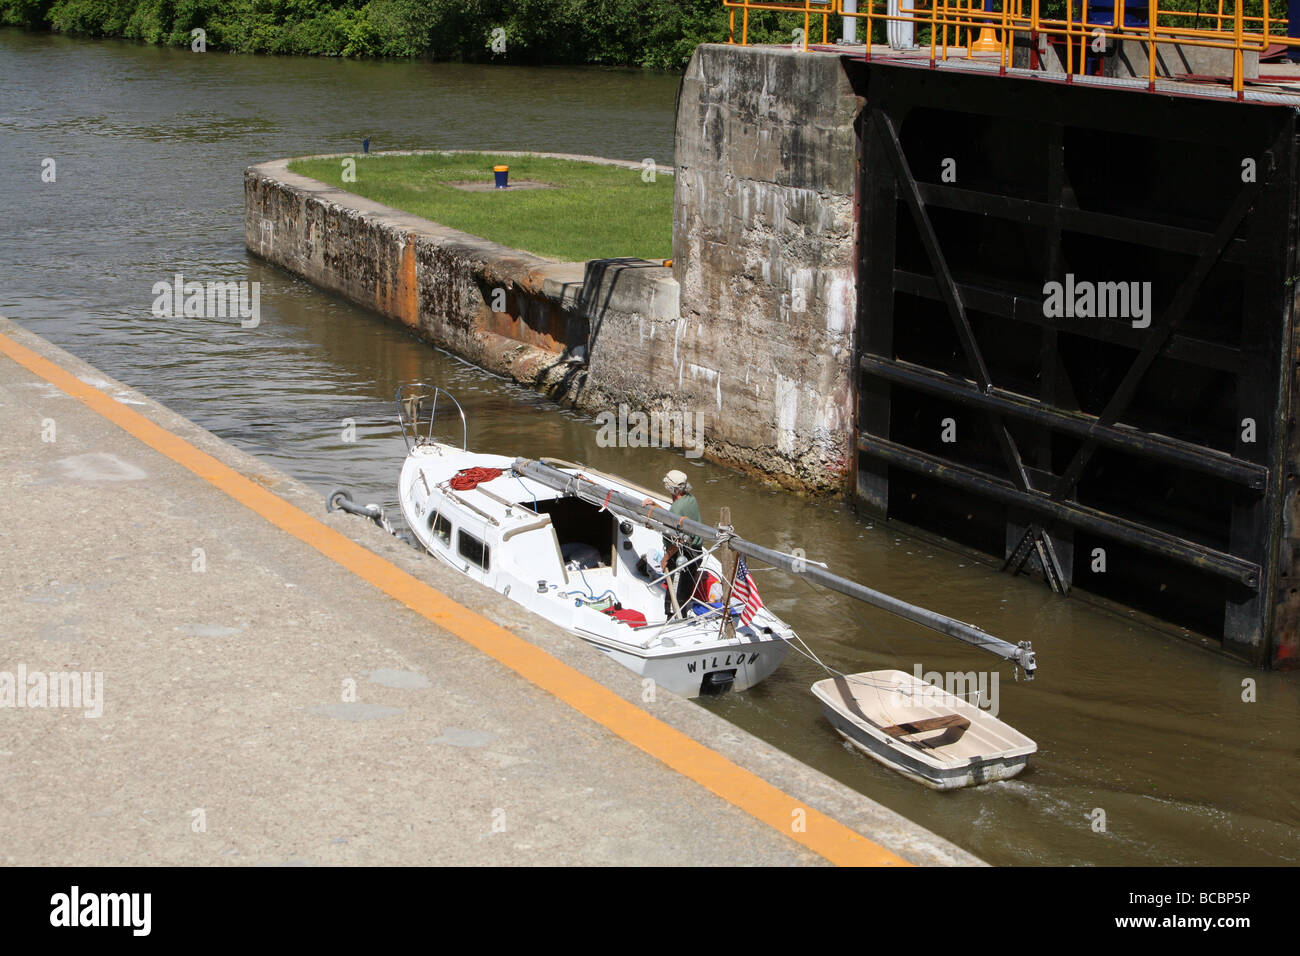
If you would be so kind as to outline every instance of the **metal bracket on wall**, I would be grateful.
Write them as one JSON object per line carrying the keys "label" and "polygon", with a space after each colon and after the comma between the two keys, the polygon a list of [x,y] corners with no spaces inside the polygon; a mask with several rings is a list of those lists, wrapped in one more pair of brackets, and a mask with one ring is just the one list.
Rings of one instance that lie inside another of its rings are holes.
{"label": "metal bracket on wall", "polygon": [[1043,527],[1031,523],[1022,536],[1017,546],[1002,567],[1002,572],[1010,572],[1013,576],[1018,574],[1032,550],[1036,550],[1037,556],[1045,578],[1054,593],[1065,595],[1068,591],[1063,572],[1049,536]]}

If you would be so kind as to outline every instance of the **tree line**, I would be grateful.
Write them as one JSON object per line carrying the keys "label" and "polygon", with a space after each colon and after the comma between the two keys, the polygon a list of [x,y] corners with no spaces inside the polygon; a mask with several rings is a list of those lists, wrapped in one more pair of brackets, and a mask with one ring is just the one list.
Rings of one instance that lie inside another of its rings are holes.
{"label": "tree line", "polygon": [[[85,36],[126,38],[157,45],[192,46],[192,30],[202,29],[206,49],[247,53],[406,58],[538,64],[593,64],[675,70],[685,65],[697,44],[727,40],[728,13],[719,0],[0,0],[0,24]],[[803,17],[756,10],[750,15],[750,42],[790,42]],[[1202,29],[1214,26],[1205,16],[1219,11],[1219,0],[1163,0],[1159,9],[1200,13]],[[1067,0],[1041,0],[1042,15],[1065,18]],[[1261,16],[1265,0],[1244,0],[1246,16]],[[1272,0],[1272,15],[1286,16],[1286,0]],[[876,23],[872,40],[885,43],[884,24]],[[814,17],[810,40],[820,40],[820,21]],[[1161,21],[1193,26],[1192,19],[1161,17]],[[921,28],[916,40],[929,45],[929,29]],[[829,36],[839,35],[839,20],[831,20]],[[1227,0],[1222,5],[1229,13],[1235,6]],[[1273,23],[1270,33],[1286,32]],[[1075,0],[1075,17],[1082,11]]]}
{"label": "tree line", "polygon": [[[698,43],[726,41],[729,16],[718,0],[0,0],[0,24],[84,36],[126,38],[152,44],[191,47],[193,30],[202,29],[206,49],[247,53],[406,58],[517,63],[592,64],[680,70]],[[784,15],[772,13],[751,18],[751,40],[762,42],[789,40]]]}

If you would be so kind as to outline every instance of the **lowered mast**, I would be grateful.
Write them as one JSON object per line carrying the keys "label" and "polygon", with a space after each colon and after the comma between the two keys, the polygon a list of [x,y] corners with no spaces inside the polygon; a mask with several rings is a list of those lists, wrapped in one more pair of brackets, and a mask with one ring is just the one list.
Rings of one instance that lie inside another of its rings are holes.
{"label": "lowered mast", "polygon": [[573,475],[549,464],[520,457],[512,465],[514,472],[562,493],[569,494],[630,518],[634,517],[662,531],[685,533],[712,542],[728,536],[727,544],[737,552],[769,564],[814,583],[864,602],[1013,662],[1024,670],[1028,679],[1032,679],[1036,669],[1035,656],[1030,642],[1011,643],[996,637],[975,626],[901,600],[832,573],[814,564],[799,561],[784,553],[750,542],[723,529],[674,515],[657,505],[643,506],[641,500],[579,475]]}

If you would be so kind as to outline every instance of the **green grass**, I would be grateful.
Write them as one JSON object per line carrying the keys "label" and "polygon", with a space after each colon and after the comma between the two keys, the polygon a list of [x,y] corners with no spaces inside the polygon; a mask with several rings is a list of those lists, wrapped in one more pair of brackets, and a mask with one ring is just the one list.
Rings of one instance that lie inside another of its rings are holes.
{"label": "green grass", "polygon": [[[660,172],[653,183],[643,182],[641,170],[546,158],[493,156],[487,153],[407,156],[356,156],[356,182],[342,182],[343,163],[338,159],[310,159],[291,162],[290,170],[452,228],[542,256],[567,261],[624,257],[664,260],[672,256],[673,178]],[[492,167],[499,162],[510,166],[510,181],[529,180],[555,184],[554,189],[466,191],[447,185],[454,181],[493,181]]]}

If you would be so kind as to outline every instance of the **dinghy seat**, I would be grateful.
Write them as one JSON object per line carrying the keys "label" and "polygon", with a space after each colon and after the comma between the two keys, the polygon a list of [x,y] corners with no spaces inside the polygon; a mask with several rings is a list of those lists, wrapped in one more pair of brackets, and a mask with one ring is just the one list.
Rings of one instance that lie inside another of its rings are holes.
{"label": "dinghy seat", "polygon": [[945,732],[939,736],[922,741],[905,741],[918,746],[935,747],[948,745],[960,739],[971,725],[971,720],[958,714],[948,714],[894,725],[881,728],[882,732],[889,736],[899,738],[941,729]]}

